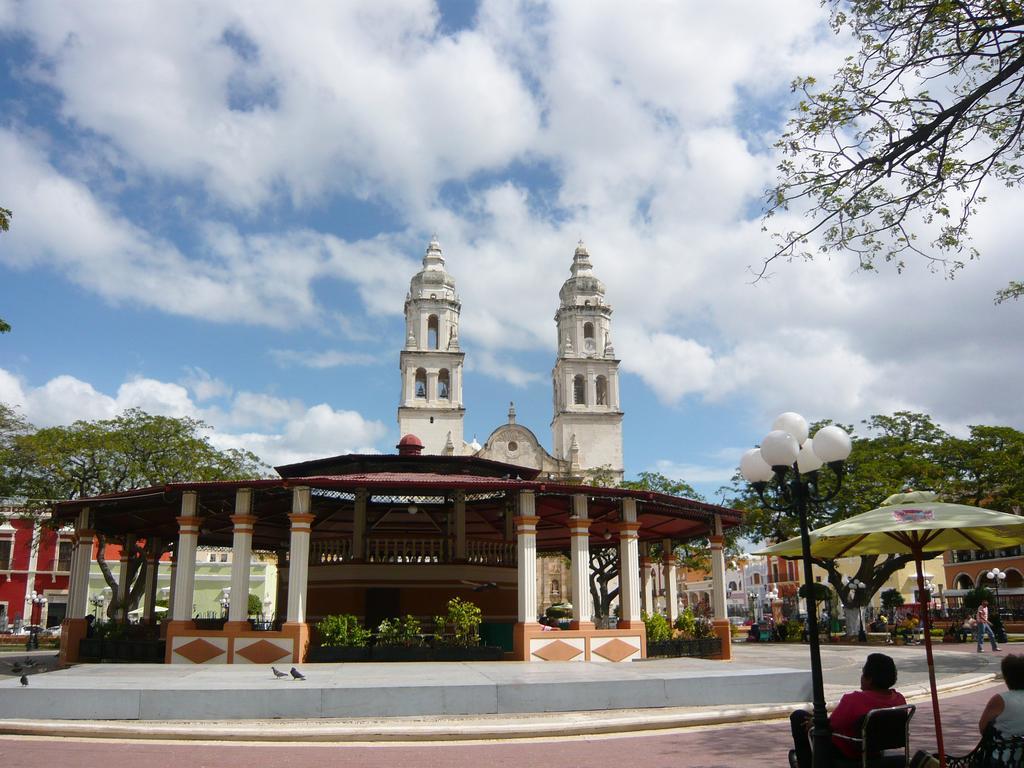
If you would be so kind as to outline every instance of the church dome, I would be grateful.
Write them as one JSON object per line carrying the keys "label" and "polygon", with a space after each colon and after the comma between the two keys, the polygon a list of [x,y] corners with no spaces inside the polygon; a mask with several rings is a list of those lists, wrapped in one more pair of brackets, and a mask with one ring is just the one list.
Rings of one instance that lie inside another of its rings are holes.
{"label": "church dome", "polygon": [[396,447],[398,451],[399,455],[418,455],[422,452],[424,445],[422,441],[415,435],[411,434],[407,434],[401,438]]}
{"label": "church dome", "polygon": [[581,239],[575,251],[571,268],[571,276],[563,285],[559,293],[561,307],[573,307],[588,304],[599,305],[604,303],[605,286],[593,273],[589,253]]}

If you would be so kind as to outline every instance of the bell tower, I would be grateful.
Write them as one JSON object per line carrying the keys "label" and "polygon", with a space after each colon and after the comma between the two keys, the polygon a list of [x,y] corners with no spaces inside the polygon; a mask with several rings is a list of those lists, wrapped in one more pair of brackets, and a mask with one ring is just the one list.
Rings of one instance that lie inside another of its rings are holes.
{"label": "bell tower", "polygon": [[447,273],[441,248],[435,236],[428,245],[422,262],[423,267],[412,279],[405,303],[406,335],[405,345],[400,355],[402,389],[398,411],[398,422],[400,435],[414,434],[422,441],[427,454],[462,453],[464,409],[462,399],[462,377],[464,354],[459,348],[458,329],[461,304],[455,291],[455,280]]}
{"label": "bell tower", "polygon": [[605,287],[593,274],[590,256],[581,240],[574,253],[570,277],[561,287],[559,308],[555,316],[558,335],[558,356],[553,370],[554,412],[552,423],[554,457],[576,463],[585,476],[597,470],[606,470],[615,481],[623,479],[622,416],[619,401],[618,361],[611,340],[611,306],[604,301]]}

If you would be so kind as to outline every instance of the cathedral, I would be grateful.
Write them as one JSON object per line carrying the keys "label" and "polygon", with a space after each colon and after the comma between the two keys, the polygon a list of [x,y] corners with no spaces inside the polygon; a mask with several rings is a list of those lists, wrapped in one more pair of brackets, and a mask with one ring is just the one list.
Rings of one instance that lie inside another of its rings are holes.
{"label": "cathedral", "polygon": [[473,456],[539,470],[539,476],[561,481],[616,482],[623,480],[622,413],[619,400],[618,361],[611,339],[611,307],[605,300],[605,286],[594,274],[588,251],[581,241],[575,250],[569,275],[560,290],[555,322],[557,329],[557,355],[552,372],[553,400],[551,453],[543,447],[534,432],[516,421],[515,407],[510,405],[508,421],[493,430],[483,445],[464,440],[463,371],[465,353],[461,350],[458,333],[461,304],[436,236],[429,243],[419,272],[412,277],[405,303],[406,339],[400,358],[402,389],[398,414],[400,435],[415,435],[423,444],[425,454]]}

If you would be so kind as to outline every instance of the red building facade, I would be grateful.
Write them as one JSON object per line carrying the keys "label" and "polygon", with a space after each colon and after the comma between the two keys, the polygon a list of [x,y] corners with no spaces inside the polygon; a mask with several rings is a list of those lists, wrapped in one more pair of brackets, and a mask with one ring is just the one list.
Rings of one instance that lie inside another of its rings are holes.
{"label": "red building facade", "polygon": [[[0,631],[9,631],[33,624],[49,627],[59,626],[65,617],[72,552],[74,539],[71,531],[59,532],[42,525],[31,518],[18,516],[18,510],[0,509],[0,552]],[[45,603],[32,601],[33,592],[47,599]]]}

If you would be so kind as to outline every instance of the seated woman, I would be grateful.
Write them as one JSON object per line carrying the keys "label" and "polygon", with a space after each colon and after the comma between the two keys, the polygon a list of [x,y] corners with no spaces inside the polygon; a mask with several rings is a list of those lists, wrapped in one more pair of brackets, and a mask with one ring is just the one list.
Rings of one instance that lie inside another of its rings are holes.
{"label": "seated woman", "polygon": [[[829,727],[832,732],[849,736],[858,736],[861,721],[865,714],[874,709],[904,705],[906,701],[902,694],[892,688],[898,678],[894,660],[886,654],[874,653],[868,655],[863,668],[860,683],[860,690],[850,692],[844,695],[829,717]],[[791,729],[795,748],[789,752],[790,768],[810,768],[812,757],[808,731],[811,726],[811,713],[804,710],[797,710],[790,715]],[[842,740],[833,738],[830,745],[834,756],[849,759],[860,759],[856,746]],[[831,756],[825,763],[832,764]]]}
{"label": "seated woman", "polygon": [[984,708],[979,721],[979,732],[983,734],[991,723],[1002,737],[1024,736],[1024,655],[1009,654],[1002,660],[1001,669],[1008,691],[992,696]]}

